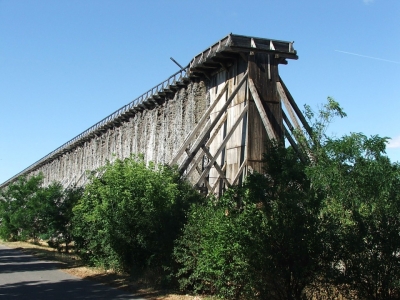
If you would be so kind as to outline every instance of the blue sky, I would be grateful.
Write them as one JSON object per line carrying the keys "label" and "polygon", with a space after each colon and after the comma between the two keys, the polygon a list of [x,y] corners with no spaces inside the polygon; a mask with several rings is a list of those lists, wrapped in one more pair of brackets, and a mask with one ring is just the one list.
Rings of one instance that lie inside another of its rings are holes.
{"label": "blue sky", "polygon": [[163,80],[179,69],[169,60],[171,56],[185,66],[194,56],[231,32],[238,34],[292,41],[300,59],[280,67],[280,74],[296,101],[302,107],[305,103],[316,109],[330,96],[339,102],[348,114],[347,119],[337,120],[330,127],[331,133],[339,136],[353,132],[392,137],[387,152],[392,161],[400,161],[400,0],[327,0],[201,1],[166,0],[162,1],[92,0],[67,1],[39,0],[0,0],[0,182],[3,182]]}

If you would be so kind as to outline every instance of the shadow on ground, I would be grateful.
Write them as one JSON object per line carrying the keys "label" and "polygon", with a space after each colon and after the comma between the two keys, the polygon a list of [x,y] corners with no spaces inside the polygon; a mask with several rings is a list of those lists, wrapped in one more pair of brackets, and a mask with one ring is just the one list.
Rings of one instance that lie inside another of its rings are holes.
{"label": "shadow on ground", "polygon": [[0,251],[0,299],[7,299],[69,299],[143,299],[143,297],[136,296],[129,293],[108,287],[102,283],[76,278],[58,270],[59,267],[64,267],[61,263],[40,260],[23,252],[18,249],[6,249],[2,248]]}

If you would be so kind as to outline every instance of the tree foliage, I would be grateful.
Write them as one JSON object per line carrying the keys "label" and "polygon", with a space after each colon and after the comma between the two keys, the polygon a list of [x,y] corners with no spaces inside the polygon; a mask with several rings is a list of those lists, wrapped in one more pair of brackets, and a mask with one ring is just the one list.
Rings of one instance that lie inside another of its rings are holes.
{"label": "tree foliage", "polygon": [[80,197],[82,193],[82,188],[71,188],[64,190],[63,186],[59,183],[55,182],[46,187],[42,187],[43,175],[38,175],[27,178],[22,176],[2,190],[0,196],[0,237],[6,240],[26,240],[31,239],[36,242],[39,238],[48,239],[50,244],[60,249],[60,243],[66,243],[66,251],[68,251],[68,244],[72,242],[71,229],[72,208]]}
{"label": "tree foliage", "polygon": [[303,299],[305,288],[313,283],[322,272],[322,264],[319,259],[323,253],[318,216],[321,200],[310,191],[310,183],[305,174],[305,166],[298,158],[294,151],[278,144],[270,144],[268,148],[268,154],[265,158],[266,166],[266,174],[252,174],[243,186],[229,191],[220,199],[208,199],[208,203],[194,206],[189,215],[189,219],[182,236],[178,241],[174,253],[177,260],[182,266],[178,274],[180,280],[181,288],[213,293],[228,299],[254,299]]}
{"label": "tree foliage", "polygon": [[185,220],[185,208],[199,196],[189,189],[186,183],[181,181],[177,172],[167,167],[150,164],[148,168],[142,158],[132,157],[124,160],[116,160],[113,164],[109,163],[100,170],[102,176],[92,176],[90,182],[86,187],[83,197],[74,208],[74,233],[76,246],[81,256],[92,264],[129,272],[133,274],[138,274],[148,266],[157,267],[162,271],[161,267],[170,265],[173,242]]}
{"label": "tree foliage", "polygon": [[328,102],[316,114],[307,107],[306,114],[312,124],[313,134],[308,136],[301,132],[296,132],[305,156],[309,158],[308,163],[303,163],[292,149],[273,143],[266,148],[265,163],[265,174],[251,174],[244,185],[228,192],[220,199],[208,199],[207,203],[193,207],[182,235],[177,242],[174,254],[181,267],[177,275],[182,288],[198,292],[213,293],[228,299],[250,298],[271,299],[305,299],[329,290],[342,293],[349,298],[370,299],[399,299],[400,221],[400,165],[392,162],[385,156],[386,138],[355,133],[339,138],[330,137],[327,133],[327,127],[334,117],[346,117],[342,107],[330,97]]}
{"label": "tree foliage", "polygon": [[65,251],[69,252],[69,245],[73,240],[72,231],[73,233],[73,225],[72,221],[73,213],[73,208],[82,196],[83,192],[83,187],[70,187],[65,189],[58,183],[53,183],[43,191],[48,195],[41,198],[44,212],[44,216],[46,223],[46,229],[44,233],[49,245],[61,251],[62,245],[63,243],[65,246]]}
{"label": "tree foliage", "polygon": [[18,178],[16,182],[9,184],[7,188],[0,191],[0,219],[1,223],[0,228],[0,237],[6,240],[24,240],[28,238],[32,238],[36,239],[42,227],[43,223],[41,217],[41,210],[38,205],[39,201],[39,193],[43,178],[42,175],[39,175],[28,178],[22,176]]}
{"label": "tree foliage", "polygon": [[363,135],[355,133],[338,139],[328,139],[319,155],[319,162],[307,171],[315,187],[325,196],[324,207],[320,214],[328,221],[333,238],[330,244],[332,263],[336,268],[334,280],[339,286],[349,287],[363,299],[397,299],[399,290],[400,270],[400,236],[399,232],[400,224],[400,165],[391,163],[384,153],[386,139],[375,136],[369,138]]}

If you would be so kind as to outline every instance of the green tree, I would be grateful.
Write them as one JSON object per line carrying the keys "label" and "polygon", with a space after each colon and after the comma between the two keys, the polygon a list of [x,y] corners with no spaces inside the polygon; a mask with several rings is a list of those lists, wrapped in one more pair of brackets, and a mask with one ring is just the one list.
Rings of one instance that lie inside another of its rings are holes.
{"label": "green tree", "polygon": [[330,251],[334,268],[335,281],[340,287],[353,289],[361,299],[395,299],[399,298],[400,262],[400,167],[398,163],[393,164],[384,154],[385,146],[387,139],[375,136],[369,138],[362,134],[354,133],[338,139],[327,139],[318,154],[318,163],[309,168],[307,172],[315,188],[320,190],[325,196],[324,207],[321,215],[332,234]]}
{"label": "green tree", "polygon": [[48,240],[48,244],[52,247],[57,248],[60,252],[63,244],[65,244],[65,251],[69,252],[69,245],[72,241],[72,230],[73,226],[72,222],[73,212],[73,208],[82,196],[83,192],[83,187],[73,187],[66,189],[59,183],[52,183],[51,185],[43,189],[41,193],[39,194],[42,219],[45,225],[41,232]]}
{"label": "green tree", "polygon": [[24,240],[28,238],[37,238],[37,228],[39,227],[40,219],[38,212],[39,208],[35,204],[37,201],[37,196],[43,179],[42,175],[28,177],[20,176],[15,182],[11,183],[5,188],[0,191],[0,237],[6,240]]}
{"label": "green tree", "polygon": [[308,106],[306,114],[313,126],[313,135],[305,141],[309,146],[311,164],[305,169],[315,193],[323,195],[323,199],[320,215],[320,230],[325,232],[323,241],[325,257],[333,268],[327,269],[324,276],[325,281],[333,283],[345,294],[352,298],[355,292],[361,299],[397,299],[399,295],[399,268],[400,238],[399,231],[400,213],[399,184],[400,176],[398,163],[391,163],[385,153],[387,138],[376,136],[367,137],[361,133],[354,133],[338,138],[334,138],[327,135],[327,127],[334,118],[347,116],[339,104],[330,97],[327,102],[316,115]]}
{"label": "green tree", "polygon": [[310,297],[312,290],[317,291],[332,284],[351,299],[356,294],[361,299],[395,299],[399,298],[400,220],[400,165],[391,163],[384,154],[386,139],[376,136],[368,138],[362,134],[353,134],[339,138],[332,138],[327,135],[327,127],[334,118],[346,116],[339,104],[330,98],[317,114],[308,109],[307,114],[313,125],[312,135],[308,137],[303,132],[296,132],[305,155],[310,158],[307,164],[302,163],[291,149],[273,143],[267,147],[265,174],[254,174],[249,176],[244,186],[227,193],[219,200],[211,199],[206,205],[193,207],[189,215],[189,221],[175,247],[175,256],[181,267],[178,275],[182,289],[191,289],[197,292],[211,292],[226,298],[300,299]]}

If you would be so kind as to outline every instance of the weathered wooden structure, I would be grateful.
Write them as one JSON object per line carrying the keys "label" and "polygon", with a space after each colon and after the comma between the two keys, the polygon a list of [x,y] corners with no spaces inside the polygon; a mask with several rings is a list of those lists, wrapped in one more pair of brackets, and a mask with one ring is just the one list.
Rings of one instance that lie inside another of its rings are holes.
{"label": "weathered wooden structure", "polygon": [[0,187],[4,187],[21,175],[43,173],[45,177],[45,184],[59,180],[64,186],[86,184],[87,171],[97,169],[108,160],[127,157],[134,153],[142,153],[147,161],[178,166],[182,175],[192,182],[195,187],[206,192],[220,194],[225,188],[239,183],[248,172],[261,170],[266,141],[270,139],[282,140],[286,137],[293,147],[297,145],[292,133],[295,128],[300,128],[300,124],[309,129],[302,114],[279,75],[278,68],[279,64],[286,64],[288,59],[298,59],[292,42],[282,41],[230,34],[193,58],[188,66],[82,133],[4,183]]}

